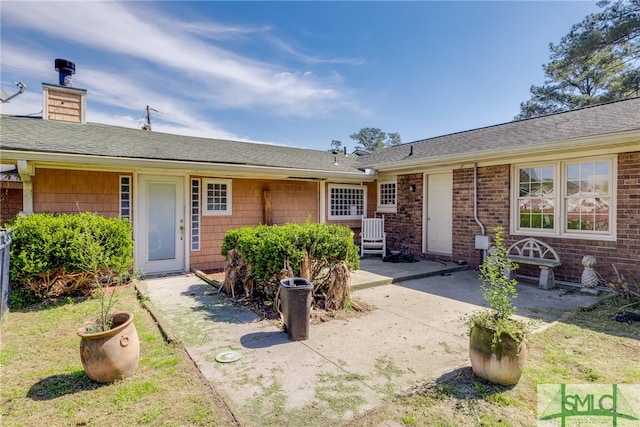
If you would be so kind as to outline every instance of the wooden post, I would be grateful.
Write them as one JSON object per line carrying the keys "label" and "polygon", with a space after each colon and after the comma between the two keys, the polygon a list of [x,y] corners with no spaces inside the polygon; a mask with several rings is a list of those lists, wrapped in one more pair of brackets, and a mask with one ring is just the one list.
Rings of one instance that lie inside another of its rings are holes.
{"label": "wooden post", "polygon": [[271,195],[269,190],[265,190],[263,191],[264,213],[264,224],[267,225],[273,225]]}

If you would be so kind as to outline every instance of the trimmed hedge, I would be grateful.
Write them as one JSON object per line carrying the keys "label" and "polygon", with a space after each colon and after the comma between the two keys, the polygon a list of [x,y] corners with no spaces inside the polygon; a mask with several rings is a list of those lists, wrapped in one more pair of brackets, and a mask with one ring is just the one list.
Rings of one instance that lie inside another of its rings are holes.
{"label": "trimmed hedge", "polygon": [[303,225],[290,223],[282,226],[273,226],[261,225],[253,227],[244,227],[227,231],[222,242],[221,254],[228,258],[232,250],[247,268],[247,276],[241,280],[250,280],[256,296],[269,300],[277,293],[279,276],[288,261],[294,276],[300,276],[301,265],[306,257],[319,271],[313,271],[308,279],[314,282],[316,292],[326,291],[329,278],[326,274],[331,272],[338,263],[345,262],[350,269],[359,269],[359,252],[353,238],[353,231],[345,226],[308,223]]}
{"label": "trimmed hedge", "polygon": [[133,249],[132,230],[128,220],[115,218],[108,219],[91,213],[71,214],[60,214],[42,213],[16,217],[10,224],[13,234],[11,249],[10,277],[12,285],[12,304],[21,305],[44,298],[64,296],[87,290],[92,285],[86,274],[95,272],[100,276],[126,275],[133,264]]}

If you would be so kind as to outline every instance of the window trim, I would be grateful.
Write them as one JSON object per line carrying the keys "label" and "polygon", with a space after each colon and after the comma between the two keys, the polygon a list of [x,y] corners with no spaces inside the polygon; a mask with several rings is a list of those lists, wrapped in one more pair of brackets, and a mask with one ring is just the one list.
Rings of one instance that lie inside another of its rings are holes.
{"label": "window trim", "polygon": [[[617,182],[618,178],[617,167],[617,155],[608,155],[606,156],[599,156],[543,161],[512,164],[511,169],[510,200],[511,205],[510,212],[511,225],[509,234],[519,235],[562,238],[567,239],[613,241],[617,241]],[[587,230],[566,230],[567,211],[566,213],[567,168],[569,164],[577,164],[605,161],[609,163],[609,181],[610,191],[608,196],[611,200],[609,212],[609,230],[605,232],[599,232]],[[520,222],[518,205],[519,191],[519,170],[525,167],[554,166],[554,186],[555,190],[554,201],[557,208],[554,214],[554,228],[549,230],[520,228]]]}
{"label": "window trim", "polygon": [[[130,175],[119,175],[119,212],[118,214],[120,219],[127,218],[131,224],[132,220],[132,183],[132,179]],[[128,207],[124,207],[123,204],[125,201],[123,197],[124,193],[128,195],[128,200],[126,200]],[[123,209],[128,209],[128,215],[123,215]],[[128,186],[128,191],[123,191],[124,186]]]}
{"label": "window trim", "polygon": [[[398,191],[397,180],[387,180],[383,181],[379,181],[377,184],[377,211],[382,212],[393,213],[397,212],[397,207]],[[386,184],[394,184],[394,200],[393,204],[382,204],[382,194],[381,187]]]}
{"label": "window trim", "polygon": [[[202,192],[202,216],[228,216],[232,215],[232,179],[216,179],[210,178],[208,179],[203,179]],[[227,190],[226,201],[227,209],[218,211],[208,209],[208,186],[211,184],[223,184],[227,185]]]}
{"label": "window trim", "polygon": [[[328,220],[346,220],[361,219],[366,216],[367,208],[367,187],[362,185],[333,184],[329,184],[328,189]],[[331,195],[333,189],[355,189],[363,191],[362,206],[363,215],[333,215],[332,212],[332,193]]]}

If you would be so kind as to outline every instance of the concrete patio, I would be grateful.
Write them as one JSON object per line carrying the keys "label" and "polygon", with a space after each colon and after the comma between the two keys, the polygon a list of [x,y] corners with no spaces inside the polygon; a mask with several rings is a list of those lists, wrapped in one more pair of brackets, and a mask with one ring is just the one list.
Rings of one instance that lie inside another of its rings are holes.
{"label": "concrete patio", "polygon": [[[260,320],[256,314],[232,303],[215,288],[193,275],[186,275],[145,280],[138,283],[138,290],[148,298],[148,307],[169,335],[177,337],[204,376],[220,394],[241,425],[251,426],[286,425],[296,426],[338,424],[352,419],[383,404],[384,399],[418,385],[433,381],[443,374],[468,365],[467,336],[460,318],[484,305],[480,293],[477,272],[461,269],[457,264],[423,260],[417,263],[384,263],[378,258],[365,258],[359,271],[353,273],[353,299],[372,307],[370,311],[345,318],[338,318],[311,326],[308,341],[289,341],[288,336],[268,320]],[[519,316],[540,318],[545,324],[558,320],[575,309],[596,301],[594,296],[567,292],[561,289],[541,290],[533,283],[520,283],[517,303]],[[242,351],[243,358],[233,363],[217,363],[214,356],[225,349]]]}

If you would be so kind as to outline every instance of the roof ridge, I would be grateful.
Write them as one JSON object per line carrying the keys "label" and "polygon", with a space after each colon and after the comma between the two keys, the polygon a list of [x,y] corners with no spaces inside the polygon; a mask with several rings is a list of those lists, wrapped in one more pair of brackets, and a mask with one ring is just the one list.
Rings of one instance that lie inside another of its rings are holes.
{"label": "roof ridge", "polygon": [[[595,104],[569,110],[560,111],[532,117],[529,117],[517,120],[479,127],[435,136],[401,144],[399,146],[425,142],[431,140],[473,132],[518,123],[554,116],[577,112],[593,108],[602,107],[602,106],[640,99],[640,96],[639,96]],[[391,146],[386,148],[392,148]]]}

